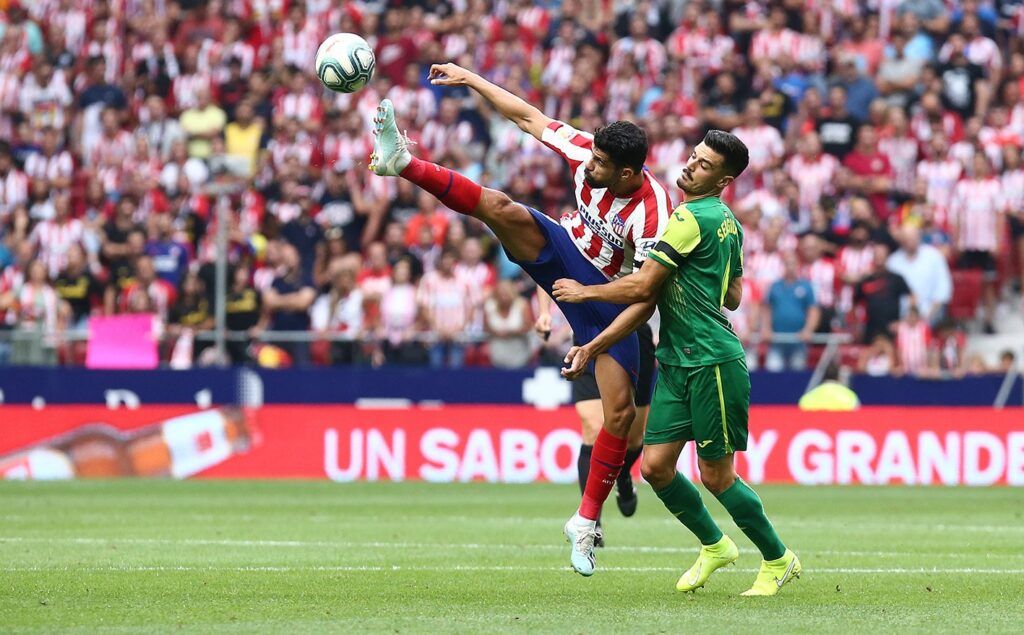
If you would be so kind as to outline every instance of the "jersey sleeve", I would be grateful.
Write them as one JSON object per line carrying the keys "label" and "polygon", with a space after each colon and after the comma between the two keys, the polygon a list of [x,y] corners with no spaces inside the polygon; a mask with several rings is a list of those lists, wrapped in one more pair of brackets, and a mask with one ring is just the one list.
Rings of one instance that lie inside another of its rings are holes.
{"label": "jersey sleeve", "polygon": [[630,234],[634,247],[634,268],[637,269],[655,247],[666,228],[671,212],[670,203],[665,192],[659,188],[641,202],[633,212],[630,219]]}
{"label": "jersey sleeve", "polygon": [[684,205],[679,205],[669,218],[667,226],[659,241],[649,253],[649,257],[670,269],[675,270],[683,263],[685,258],[699,245],[701,238],[699,225],[695,217]]}
{"label": "jersey sleeve", "polygon": [[552,121],[543,132],[541,138],[542,143],[561,156],[574,167],[588,160],[592,154],[593,136],[576,129],[569,125],[559,121]]}
{"label": "jersey sleeve", "polygon": [[737,221],[736,225],[737,231],[737,242],[738,248],[735,252],[731,254],[730,268],[731,272],[731,278],[739,278],[743,276],[743,266],[744,262],[743,251],[743,245],[744,233],[741,225]]}

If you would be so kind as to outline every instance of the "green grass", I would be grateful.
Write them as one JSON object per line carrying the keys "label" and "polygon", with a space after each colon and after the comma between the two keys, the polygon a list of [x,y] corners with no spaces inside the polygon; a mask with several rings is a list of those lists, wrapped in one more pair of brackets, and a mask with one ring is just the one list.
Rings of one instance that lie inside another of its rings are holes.
{"label": "green grass", "polygon": [[322,482],[195,482],[115,481],[58,483],[0,483],[0,632],[445,632],[674,633],[963,631],[968,632],[1021,632],[1024,611],[1024,489],[758,488],[784,540],[801,556],[805,574],[774,598],[738,598],[753,579],[760,557],[712,498],[708,507],[742,549],[739,565],[715,574],[706,588],[690,596],[674,592],[675,579],[693,559],[695,542],[644,486],[638,516],[623,520],[611,504],[605,521],[608,547],[598,554],[599,573],[587,580],[571,573],[560,527],[578,499],[570,486],[528,485],[335,484]]}

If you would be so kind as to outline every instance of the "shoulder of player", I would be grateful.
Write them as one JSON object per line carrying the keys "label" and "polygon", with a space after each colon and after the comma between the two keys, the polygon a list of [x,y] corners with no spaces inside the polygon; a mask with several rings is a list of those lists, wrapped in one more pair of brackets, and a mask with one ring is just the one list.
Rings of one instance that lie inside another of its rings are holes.
{"label": "shoulder of player", "polygon": [[589,145],[593,140],[593,135],[577,129],[567,123],[557,120],[552,120],[545,129],[543,136],[547,138],[560,139],[570,142],[577,142],[575,143],[585,142]]}

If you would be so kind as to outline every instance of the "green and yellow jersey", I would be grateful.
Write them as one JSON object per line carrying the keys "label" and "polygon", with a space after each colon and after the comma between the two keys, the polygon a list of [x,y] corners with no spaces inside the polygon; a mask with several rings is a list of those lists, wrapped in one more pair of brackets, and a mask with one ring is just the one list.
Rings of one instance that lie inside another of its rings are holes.
{"label": "green and yellow jersey", "polygon": [[717,197],[709,197],[679,205],[670,216],[667,227],[656,246],[648,256],[674,272],[664,284],[658,302],[661,317],[660,340],[656,353],[659,362],[682,367],[693,367],[714,365],[744,357],[744,350],[728,319],[721,311],[730,281],[742,275],[743,258],[742,253],[743,231],[730,209]]}

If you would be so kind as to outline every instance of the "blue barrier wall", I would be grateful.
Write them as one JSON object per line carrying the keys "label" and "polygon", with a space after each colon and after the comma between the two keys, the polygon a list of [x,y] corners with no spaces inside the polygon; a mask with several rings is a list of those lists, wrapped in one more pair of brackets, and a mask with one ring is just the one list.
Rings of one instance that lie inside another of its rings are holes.
{"label": "blue barrier wall", "polygon": [[[405,399],[413,402],[436,401],[447,403],[533,403],[536,392],[544,393],[537,399],[554,399],[556,404],[569,401],[567,387],[551,375],[552,369],[514,371],[476,368],[440,371],[420,368],[335,368],[282,370],[244,369],[173,371],[92,371],[79,368],[0,368],[0,403],[29,404],[40,398],[46,403],[67,404],[107,403],[136,397],[140,403],[252,403],[253,398],[264,403],[352,403],[361,399]],[[851,383],[865,405],[920,405],[991,406],[1003,380],[1000,376],[971,377],[956,381],[941,381],[856,376]],[[810,378],[809,373],[775,373],[757,372],[752,374],[752,402],[756,404],[795,404]],[[1017,380],[1008,405],[1022,404],[1022,382]]]}

